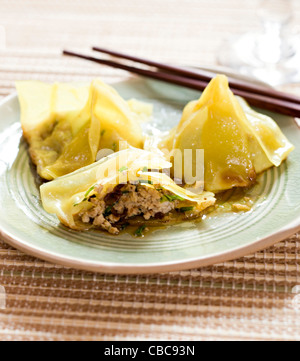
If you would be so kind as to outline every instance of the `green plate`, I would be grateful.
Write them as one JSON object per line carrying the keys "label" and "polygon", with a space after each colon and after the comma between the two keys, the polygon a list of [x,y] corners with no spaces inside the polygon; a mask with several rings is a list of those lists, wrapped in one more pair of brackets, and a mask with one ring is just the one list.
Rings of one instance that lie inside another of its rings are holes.
{"label": "green plate", "polygon": [[[38,188],[29,160],[25,143],[22,138],[19,105],[16,95],[12,95],[0,103],[0,233],[9,244],[27,253],[55,263],[86,270],[113,273],[151,273],[189,269],[226,261],[263,249],[291,235],[300,229],[300,189],[299,185],[300,173],[300,131],[294,119],[276,114],[272,114],[288,138],[297,148],[281,167],[271,169],[261,176],[257,185],[251,192],[255,194],[256,201],[252,211],[247,213],[223,213],[217,216],[209,216],[200,223],[185,223],[151,232],[144,238],[138,238],[126,233],[116,237],[105,233],[94,231],[83,233],[72,231],[59,224],[56,217],[45,212],[41,205]],[[155,104],[154,126],[162,130],[168,130],[179,121],[182,109],[187,101],[199,97],[200,93],[163,83],[138,79],[125,82],[114,85],[124,98],[133,97],[151,102]],[[155,132],[153,125],[144,124],[146,132]]]}

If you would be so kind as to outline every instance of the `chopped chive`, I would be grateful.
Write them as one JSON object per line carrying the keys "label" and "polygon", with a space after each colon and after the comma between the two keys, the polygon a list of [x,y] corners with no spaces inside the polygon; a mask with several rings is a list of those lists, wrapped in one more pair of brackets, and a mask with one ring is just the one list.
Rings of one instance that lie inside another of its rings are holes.
{"label": "chopped chive", "polygon": [[174,194],[175,195],[163,195],[163,198],[162,196],[161,201],[162,203],[167,201],[172,202],[176,201],[174,200],[178,200],[183,201],[184,200],[183,198],[179,196]]}
{"label": "chopped chive", "polygon": [[117,143],[113,143],[112,148],[113,151],[115,152],[117,148]]}
{"label": "chopped chive", "polygon": [[164,194],[160,200],[161,203],[168,202],[169,201],[167,197],[166,197]]}
{"label": "chopped chive", "polygon": [[119,171],[120,173],[125,171],[128,170],[128,167],[124,166],[120,168]]}
{"label": "chopped chive", "polygon": [[128,191],[122,191],[122,194],[127,194],[131,193],[127,190]]}
{"label": "chopped chive", "polygon": [[192,211],[194,208],[193,206],[189,207],[183,207],[178,210],[183,213],[186,212]]}
{"label": "chopped chive", "polygon": [[143,225],[141,226],[136,230],[134,234],[136,235],[134,236],[140,237],[144,236],[143,235],[144,230],[146,229],[146,225]]}
{"label": "chopped chive", "polygon": [[172,198],[175,200],[184,201],[184,198],[181,197],[177,195],[173,195]]}
{"label": "chopped chive", "polygon": [[84,198],[81,202],[74,204],[74,207],[79,205],[84,202],[88,200],[88,198]]}
{"label": "chopped chive", "polygon": [[142,172],[148,172],[148,167],[144,167],[142,170]]}
{"label": "chopped chive", "polygon": [[87,198],[91,192],[95,189],[95,186],[93,186],[86,192],[85,197],[86,198]]}
{"label": "chopped chive", "polygon": [[129,223],[125,223],[120,226],[120,231],[122,231],[126,229],[130,224]]}
{"label": "chopped chive", "polygon": [[109,206],[105,209],[104,213],[104,217],[106,217],[110,215],[111,213],[111,209],[112,211],[113,206]]}
{"label": "chopped chive", "polygon": [[106,130],[105,129],[101,131],[101,136],[103,136],[105,134]]}
{"label": "chopped chive", "polygon": [[184,200],[183,198],[179,196],[174,194],[175,195],[165,195],[169,201],[174,202],[172,201],[178,200],[182,201]]}
{"label": "chopped chive", "polygon": [[92,186],[86,193],[83,200],[80,202],[73,205],[74,207],[79,205],[84,202],[88,200],[89,197],[88,197],[91,192],[95,189],[95,186]]}
{"label": "chopped chive", "polygon": [[149,184],[153,185],[153,182],[149,180],[139,180],[139,183],[142,184]]}

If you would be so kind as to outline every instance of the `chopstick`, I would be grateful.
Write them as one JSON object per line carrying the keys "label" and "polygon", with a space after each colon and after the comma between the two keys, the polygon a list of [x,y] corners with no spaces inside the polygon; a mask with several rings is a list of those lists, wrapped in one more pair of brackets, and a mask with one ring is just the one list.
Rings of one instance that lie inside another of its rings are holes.
{"label": "chopstick", "polygon": [[[122,59],[126,59],[134,62],[143,64],[173,73],[174,74],[209,82],[212,78],[216,76],[216,73],[211,72],[203,70],[199,70],[195,71],[185,68],[161,63],[155,61],[129,55],[104,48],[98,47],[93,47],[92,49],[97,52],[110,55]],[[230,87],[244,91],[248,91],[252,93],[257,94],[268,96],[271,96],[277,99],[293,102],[300,104],[300,97],[278,91],[274,89],[258,85],[253,85],[244,81],[242,81],[229,77]]]}
{"label": "chopstick", "polygon": [[[64,50],[62,54],[83,59],[111,67],[125,70],[132,73],[159,80],[197,90],[202,91],[205,89],[209,82],[210,81],[206,81],[189,78],[183,76],[170,73],[166,73],[159,71],[152,71],[134,67],[109,60],[101,59],[94,57],[70,51]],[[300,105],[294,102],[278,99],[268,95],[268,96],[252,93],[250,91],[242,90],[232,87],[231,88],[233,93],[246,99],[251,105],[271,111],[295,117],[300,117]]]}

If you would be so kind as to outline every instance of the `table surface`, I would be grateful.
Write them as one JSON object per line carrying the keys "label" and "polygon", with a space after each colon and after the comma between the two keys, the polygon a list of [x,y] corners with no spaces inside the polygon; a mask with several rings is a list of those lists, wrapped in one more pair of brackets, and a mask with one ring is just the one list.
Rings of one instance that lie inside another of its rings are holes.
{"label": "table surface", "polygon": [[[167,273],[158,275],[124,276],[89,273],[54,265],[26,255],[8,246],[0,238],[0,309],[5,288],[6,308],[0,311],[0,340],[228,340],[300,340],[300,282],[299,264],[300,250],[300,235],[296,234],[266,250],[226,263],[188,271]],[[65,47],[82,51],[88,50],[89,46],[98,45],[167,62],[199,66],[216,64],[216,53],[223,39],[230,35],[259,29],[260,24],[255,11],[256,1],[236,0],[88,0],[0,0],[0,97],[4,97],[14,91],[14,80],[35,79],[46,81],[61,81],[90,80],[99,76],[109,83],[129,76],[124,72],[61,56],[61,49]],[[300,3],[295,1],[294,16],[294,31],[300,31]],[[284,89],[300,94],[300,85],[296,84]]]}

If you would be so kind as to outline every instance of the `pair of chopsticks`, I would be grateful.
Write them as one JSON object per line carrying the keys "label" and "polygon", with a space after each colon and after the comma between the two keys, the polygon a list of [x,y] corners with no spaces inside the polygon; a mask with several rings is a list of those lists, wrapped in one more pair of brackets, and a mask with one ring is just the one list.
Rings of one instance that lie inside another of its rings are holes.
{"label": "pair of chopsticks", "polygon": [[[94,51],[121,59],[129,60],[133,62],[149,66],[154,69],[147,69],[139,68],[110,60],[90,56],[70,51],[64,50],[62,54],[83,59],[111,67],[125,70],[132,73],[178,85],[197,90],[203,91],[211,80],[217,74],[202,70],[195,71],[187,68],[174,66],[153,61],[98,47],[92,47]],[[237,80],[233,78],[229,78],[230,87],[234,94],[242,97],[246,99],[250,105],[263,109],[291,116],[300,118],[300,98],[286,93],[280,92],[274,89],[258,85],[254,85],[245,81]]]}

